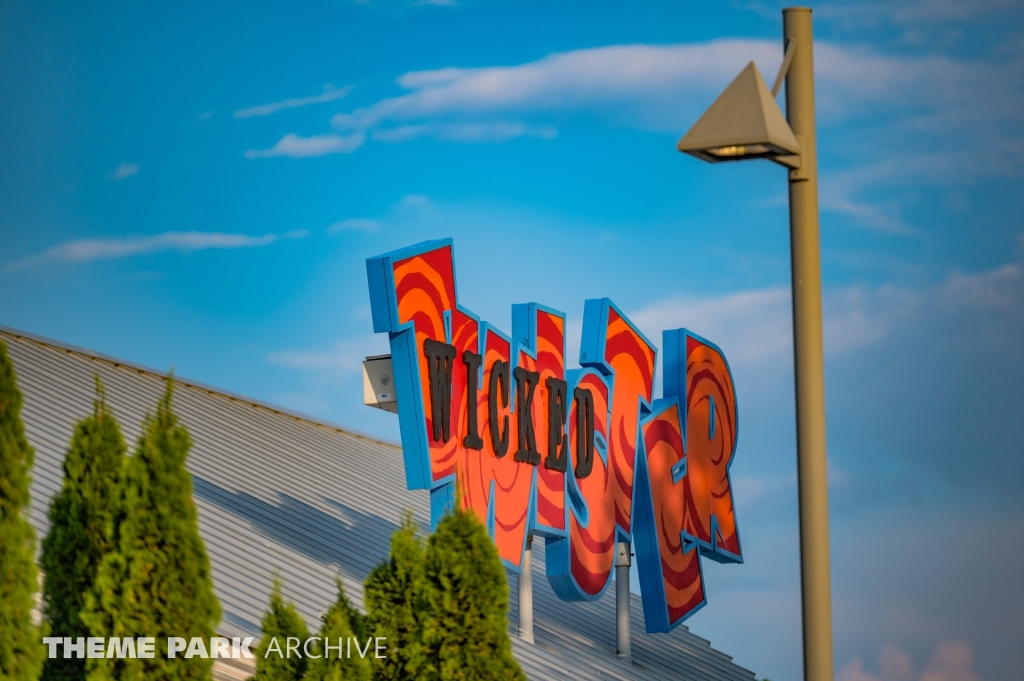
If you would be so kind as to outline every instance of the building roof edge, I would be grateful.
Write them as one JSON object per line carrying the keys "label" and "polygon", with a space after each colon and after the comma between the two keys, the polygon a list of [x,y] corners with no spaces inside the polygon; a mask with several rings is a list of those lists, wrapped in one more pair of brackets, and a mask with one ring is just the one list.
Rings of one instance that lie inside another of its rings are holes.
{"label": "building roof edge", "polygon": [[354,429],[267,402],[219,388],[174,374],[157,370],[150,367],[81,347],[0,324],[0,335],[7,335],[63,351],[87,357],[93,360],[107,363],[117,367],[123,367],[164,380],[172,379],[175,383],[187,388],[199,390],[268,411],[331,430],[401,449],[400,443]]}

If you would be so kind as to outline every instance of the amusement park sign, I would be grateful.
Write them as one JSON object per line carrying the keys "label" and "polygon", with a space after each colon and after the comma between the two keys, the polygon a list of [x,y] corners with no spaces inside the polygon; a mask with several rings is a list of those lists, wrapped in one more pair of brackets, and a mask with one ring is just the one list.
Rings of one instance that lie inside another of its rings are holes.
{"label": "amusement park sign", "polygon": [[374,330],[389,333],[408,488],[430,490],[433,523],[455,504],[476,514],[488,528],[505,565],[520,572],[528,535],[545,536],[546,574],[555,592],[564,600],[596,600],[611,582],[616,541],[631,541],[636,554],[647,632],[668,632],[706,603],[700,556],[723,562],[742,562],[729,470],[737,442],[737,404],[731,371],[722,352],[715,345],[685,329],[663,331],[663,399],[653,400],[657,349],[609,298],[586,300],[578,370],[566,368],[566,315],[537,303],[513,305],[511,337],[458,304],[452,240],[430,241],[366,260]]}

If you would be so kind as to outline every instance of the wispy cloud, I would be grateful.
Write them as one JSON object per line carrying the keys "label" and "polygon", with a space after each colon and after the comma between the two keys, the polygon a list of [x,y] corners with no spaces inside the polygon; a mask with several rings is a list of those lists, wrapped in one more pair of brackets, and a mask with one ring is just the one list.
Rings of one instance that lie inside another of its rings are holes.
{"label": "wispy cloud", "polygon": [[207,232],[167,232],[155,235],[73,240],[56,245],[36,255],[8,264],[4,271],[12,272],[50,263],[80,263],[108,259],[121,258],[163,251],[175,251],[186,253],[209,249],[231,249],[261,247],[282,239],[297,239],[309,235],[307,230],[298,230],[281,235],[273,234],[254,236],[242,234]]}
{"label": "wispy cloud", "polygon": [[305,158],[322,156],[340,153],[350,153],[361,147],[365,140],[365,134],[360,130],[344,136],[331,134],[307,137],[303,137],[290,133],[281,138],[273,147],[262,150],[256,150],[252,149],[245,152],[245,157],[249,159],[276,157]]}
{"label": "wispy cloud", "polygon": [[[977,273],[953,273],[941,283],[920,290],[890,286],[871,287],[857,286],[825,290],[823,306],[823,326],[827,358],[833,359],[882,343],[901,327],[955,320],[962,314],[983,311],[1012,315],[1016,306],[1024,309],[1024,265],[1012,263]],[[770,287],[707,297],[669,298],[628,313],[630,318],[655,344],[660,344],[662,330],[685,327],[713,341],[721,347],[731,362],[751,376],[770,367],[786,367],[792,352],[791,294],[788,287]],[[290,350],[273,353],[267,359],[275,364],[305,370],[332,369],[354,372],[366,351],[366,341],[337,343],[329,350]],[[340,222],[335,232],[376,227],[377,220],[354,219]],[[571,345],[578,341],[581,325],[580,320],[572,319],[567,335]],[[401,202],[394,209],[399,210],[410,204]],[[579,356],[571,346],[568,357]]]}
{"label": "wispy cloud", "polygon": [[[792,352],[791,294],[788,287],[773,287],[704,298],[674,298],[660,301],[631,314],[630,318],[656,343],[660,343],[662,329],[685,327],[720,344],[733,363],[761,367],[777,363]],[[823,322],[826,352],[831,358],[879,342],[888,334],[895,320],[906,314],[907,307],[919,305],[918,295],[912,291],[851,287],[826,292]]]}
{"label": "wispy cloud", "polygon": [[[725,39],[700,43],[673,45],[616,45],[557,53],[523,65],[474,68],[447,68],[406,73],[395,82],[409,92],[334,116],[332,122],[338,130],[366,130],[413,124],[500,120],[549,113],[593,112],[639,128],[678,134],[686,116],[692,117],[752,59],[770,79],[782,58],[777,40]],[[865,49],[820,41],[815,44],[820,107],[826,116],[878,115],[880,105],[886,106],[882,113],[954,109],[965,114],[1009,119],[1020,109],[1022,95],[1007,84],[1024,82],[1024,69],[1019,65],[988,62],[965,62],[934,55],[916,57],[879,54]],[[990,103],[979,112],[978,101]]]}
{"label": "wispy cloud", "polygon": [[[941,283],[920,289],[888,285],[876,287],[856,286],[825,290],[823,304],[823,327],[826,356],[833,358],[882,342],[897,328],[944,319],[949,320],[966,313],[990,311],[1000,314],[1024,307],[1024,265],[1016,262],[975,273],[953,272]],[[659,344],[662,329],[685,327],[716,342],[734,363],[761,367],[777,362],[792,351],[791,293],[788,287],[774,287],[701,298],[669,298],[631,312],[630,317],[649,338]]]}
{"label": "wispy cloud", "polygon": [[351,92],[353,85],[335,89],[333,86],[326,86],[321,94],[317,95],[298,98],[293,98],[271,103],[259,105],[235,111],[233,117],[237,119],[242,119],[257,116],[270,116],[282,110],[302,107],[339,100],[347,96]]}
{"label": "wispy cloud", "polygon": [[937,646],[927,664],[919,671],[915,670],[911,656],[898,646],[890,642],[883,645],[879,655],[879,671],[877,675],[863,669],[862,659],[858,657],[853,659],[838,672],[837,681],[982,681],[974,669],[974,652],[970,644],[965,641],[944,641]]}
{"label": "wispy cloud", "polygon": [[[406,73],[395,80],[402,93],[332,116],[332,132],[306,138],[290,132],[271,148],[245,152],[249,159],[277,156],[300,158],[356,151],[368,138],[389,144],[424,138],[463,143],[501,142],[521,138],[555,139],[559,127],[582,115],[608,124],[679,136],[747,62],[755,61],[770,80],[783,56],[777,40],[723,39],[706,42],[670,45],[614,45],[561,52],[515,66],[451,67]],[[896,187],[969,183],[990,176],[1015,176],[1024,171],[1024,134],[1018,113],[1024,109],[1024,61],[1017,52],[974,59],[957,59],[935,54],[884,54],[862,46],[817,41],[815,59],[819,121],[823,130],[844,125],[847,134],[861,135],[843,151],[860,157],[844,159],[841,174],[822,167],[822,209],[853,217],[856,224],[890,234],[919,235],[920,229],[903,221],[898,201],[887,205],[876,193]],[[941,15],[958,12],[946,0],[920,1],[905,11]]]}
{"label": "wispy cloud", "polygon": [[114,181],[120,181],[138,174],[140,171],[140,166],[133,163],[122,163],[110,173],[109,178]]}
{"label": "wispy cloud", "polygon": [[352,151],[362,145],[365,133],[380,141],[394,143],[425,137],[452,142],[500,142],[522,137],[553,139],[558,131],[550,122],[529,120],[536,117],[594,111],[615,121],[661,131],[678,129],[680,107],[694,101],[694,89],[709,92],[712,87],[728,82],[751,57],[769,63],[782,61],[777,44],[769,41],[727,40],[692,45],[670,46],[629,45],[605,47],[554,54],[534,62],[508,67],[450,68],[406,73],[396,83],[408,93],[333,116],[332,127],[351,141],[342,146],[334,134],[305,139],[289,133],[272,150],[246,152],[249,158],[283,155],[297,157]]}
{"label": "wispy cloud", "polygon": [[[888,204],[868,198],[874,190],[883,189],[932,186],[949,187],[971,183],[986,177],[1009,178],[1018,177],[1024,169],[1024,136],[1015,138],[1013,132],[1000,133],[998,122],[990,120],[974,126],[963,125],[959,130],[948,124],[948,138],[941,141],[941,149],[891,151],[877,154],[877,159],[860,165],[852,164],[845,170],[821,173],[820,199],[823,210],[851,215],[859,220],[859,224],[876,231],[904,235],[923,235],[923,230],[907,224],[900,214],[899,204],[894,200]],[[934,137],[940,137],[940,130],[934,130]]]}
{"label": "wispy cloud", "polygon": [[718,343],[732,362],[762,364],[787,352],[791,346],[790,293],[786,286],[737,292],[721,296],[697,298],[680,297],[663,300],[629,313],[629,317],[654,342],[660,344],[662,330],[685,327]]}
{"label": "wispy cloud", "polygon": [[704,88],[729,81],[751,57],[768,63],[780,61],[777,45],[768,41],[724,40],[701,44],[666,46],[634,45],[601,47],[554,54],[539,60],[515,66],[472,68],[447,68],[407,73],[396,80],[398,85],[409,92],[332,118],[337,129],[374,129],[417,122],[465,122],[467,116],[474,122],[515,121],[515,117],[541,113],[605,110],[621,106],[662,129],[679,125],[677,108],[669,115],[681,96],[691,95],[693,86]]}
{"label": "wispy cloud", "polygon": [[375,232],[380,230],[382,224],[380,220],[364,218],[351,218],[336,222],[328,227],[327,233],[331,235],[354,231],[365,232]]}
{"label": "wispy cloud", "polygon": [[407,194],[402,197],[395,205],[392,209],[397,211],[412,210],[417,210],[431,208],[434,204],[428,196],[423,194]]}
{"label": "wispy cloud", "polygon": [[551,126],[536,126],[515,122],[496,121],[473,123],[430,123],[399,126],[373,131],[373,139],[384,142],[399,143],[422,137],[431,137],[443,141],[472,143],[503,142],[521,137],[535,137],[545,139],[552,139],[557,136],[557,130]]}
{"label": "wispy cloud", "polygon": [[329,372],[335,375],[353,374],[361,371],[362,362],[367,355],[373,354],[380,344],[380,339],[371,336],[363,339],[340,341],[327,350],[299,350],[289,349],[268,353],[267,361],[272,364],[298,370],[317,372]]}
{"label": "wispy cloud", "polygon": [[851,178],[849,173],[839,173],[823,177],[819,188],[821,210],[853,216],[863,226],[873,231],[906,236],[921,236],[921,232],[907,224],[900,215],[898,206],[881,206],[862,197],[868,183]]}
{"label": "wispy cloud", "polygon": [[385,216],[378,218],[349,218],[338,221],[330,225],[327,229],[328,235],[334,235],[351,232],[362,232],[371,233],[379,231],[389,225],[394,225],[410,218],[421,218],[433,209],[434,205],[428,196],[420,194],[407,194],[389,207]]}
{"label": "wispy cloud", "polygon": [[974,0],[970,3],[959,0],[905,0],[899,3],[877,2],[866,2],[844,3],[834,2],[823,4],[816,12],[823,20],[838,20],[849,23],[875,25],[881,22],[887,22],[897,25],[928,23],[942,24],[963,22],[988,18],[991,14],[1019,9],[1024,4],[1017,0]]}

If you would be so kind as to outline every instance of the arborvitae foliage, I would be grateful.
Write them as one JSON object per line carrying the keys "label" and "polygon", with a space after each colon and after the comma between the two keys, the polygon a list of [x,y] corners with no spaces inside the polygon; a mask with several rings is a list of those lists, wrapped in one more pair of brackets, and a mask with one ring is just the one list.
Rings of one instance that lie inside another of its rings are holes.
{"label": "arborvitae foliage", "polygon": [[221,610],[213,590],[210,564],[198,528],[197,512],[192,497],[192,479],[184,464],[192,444],[189,435],[172,411],[173,381],[168,380],[167,389],[154,414],[146,417],[138,443],[125,468],[121,517],[117,532],[117,548],[102,560],[93,590],[86,594],[86,607],[81,617],[93,636],[156,637],[154,659],[87,659],[89,681],[140,679],[210,679],[212,661],[198,656],[167,658],[167,637],[202,637],[208,641],[220,619]]}
{"label": "arborvitae foliage", "polygon": [[[305,681],[369,681],[371,677],[371,659],[376,654],[373,643],[365,633],[365,626],[362,615],[351,606],[344,592],[340,577],[337,581],[338,594],[337,601],[323,617],[324,621],[318,634],[321,641],[316,653],[322,657],[309,660]],[[329,642],[330,650],[321,642],[325,639]]]}
{"label": "arborvitae foliage", "polygon": [[[41,562],[45,576],[43,594],[45,614],[53,636],[77,638],[91,635],[79,616],[84,604],[84,594],[92,589],[102,558],[113,550],[122,475],[127,461],[125,444],[119,427],[106,403],[104,390],[97,376],[97,397],[92,415],[77,423],[63,466],[64,476],[62,489],[52,500],[49,513],[51,527],[43,542]],[[41,678],[45,681],[82,681],[85,677],[85,659],[58,657],[46,660]]]}
{"label": "arborvitae foliage", "polygon": [[389,560],[373,569],[364,584],[364,600],[367,611],[367,636],[386,638],[386,660],[373,659],[374,678],[383,681],[411,681],[421,678],[421,672],[425,672],[419,617],[424,608],[424,547],[411,516],[407,513],[401,526],[392,536]]}
{"label": "arborvitae foliage", "polygon": [[308,660],[304,657],[287,656],[287,638],[292,637],[299,639],[301,647],[309,636],[308,627],[291,602],[286,602],[282,599],[280,578],[275,577],[268,610],[261,621],[262,636],[254,654],[256,658],[256,674],[250,681],[299,681],[306,672]]}
{"label": "arborvitae foliage", "polygon": [[8,356],[6,344],[0,340],[0,681],[33,681],[38,678],[46,651],[40,640],[45,632],[32,625],[31,616],[37,584],[37,573],[34,561],[35,534],[24,513],[29,506],[30,474],[33,465],[34,453],[25,436],[21,418],[22,396],[18,388],[14,368]]}
{"label": "arborvitae foliage", "polygon": [[444,518],[428,541],[424,559],[426,611],[421,619],[423,643],[428,662],[427,673],[420,677],[452,681],[526,680],[512,653],[507,621],[508,593],[505,571],[486,529],[472,513],[456,510]]}

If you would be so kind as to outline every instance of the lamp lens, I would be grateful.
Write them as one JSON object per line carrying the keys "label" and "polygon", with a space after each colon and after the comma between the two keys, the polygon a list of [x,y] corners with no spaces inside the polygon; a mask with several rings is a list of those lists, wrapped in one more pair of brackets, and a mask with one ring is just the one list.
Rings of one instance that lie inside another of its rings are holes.
{"label": "lamp lens", "polygon": [[768,146],[761,144],[752,144],[754,145],[736,146],[730,146],[708,149],[706,153],[723,158],[737,158],[749,156],[758,156],[767,154],[771,152]]}

